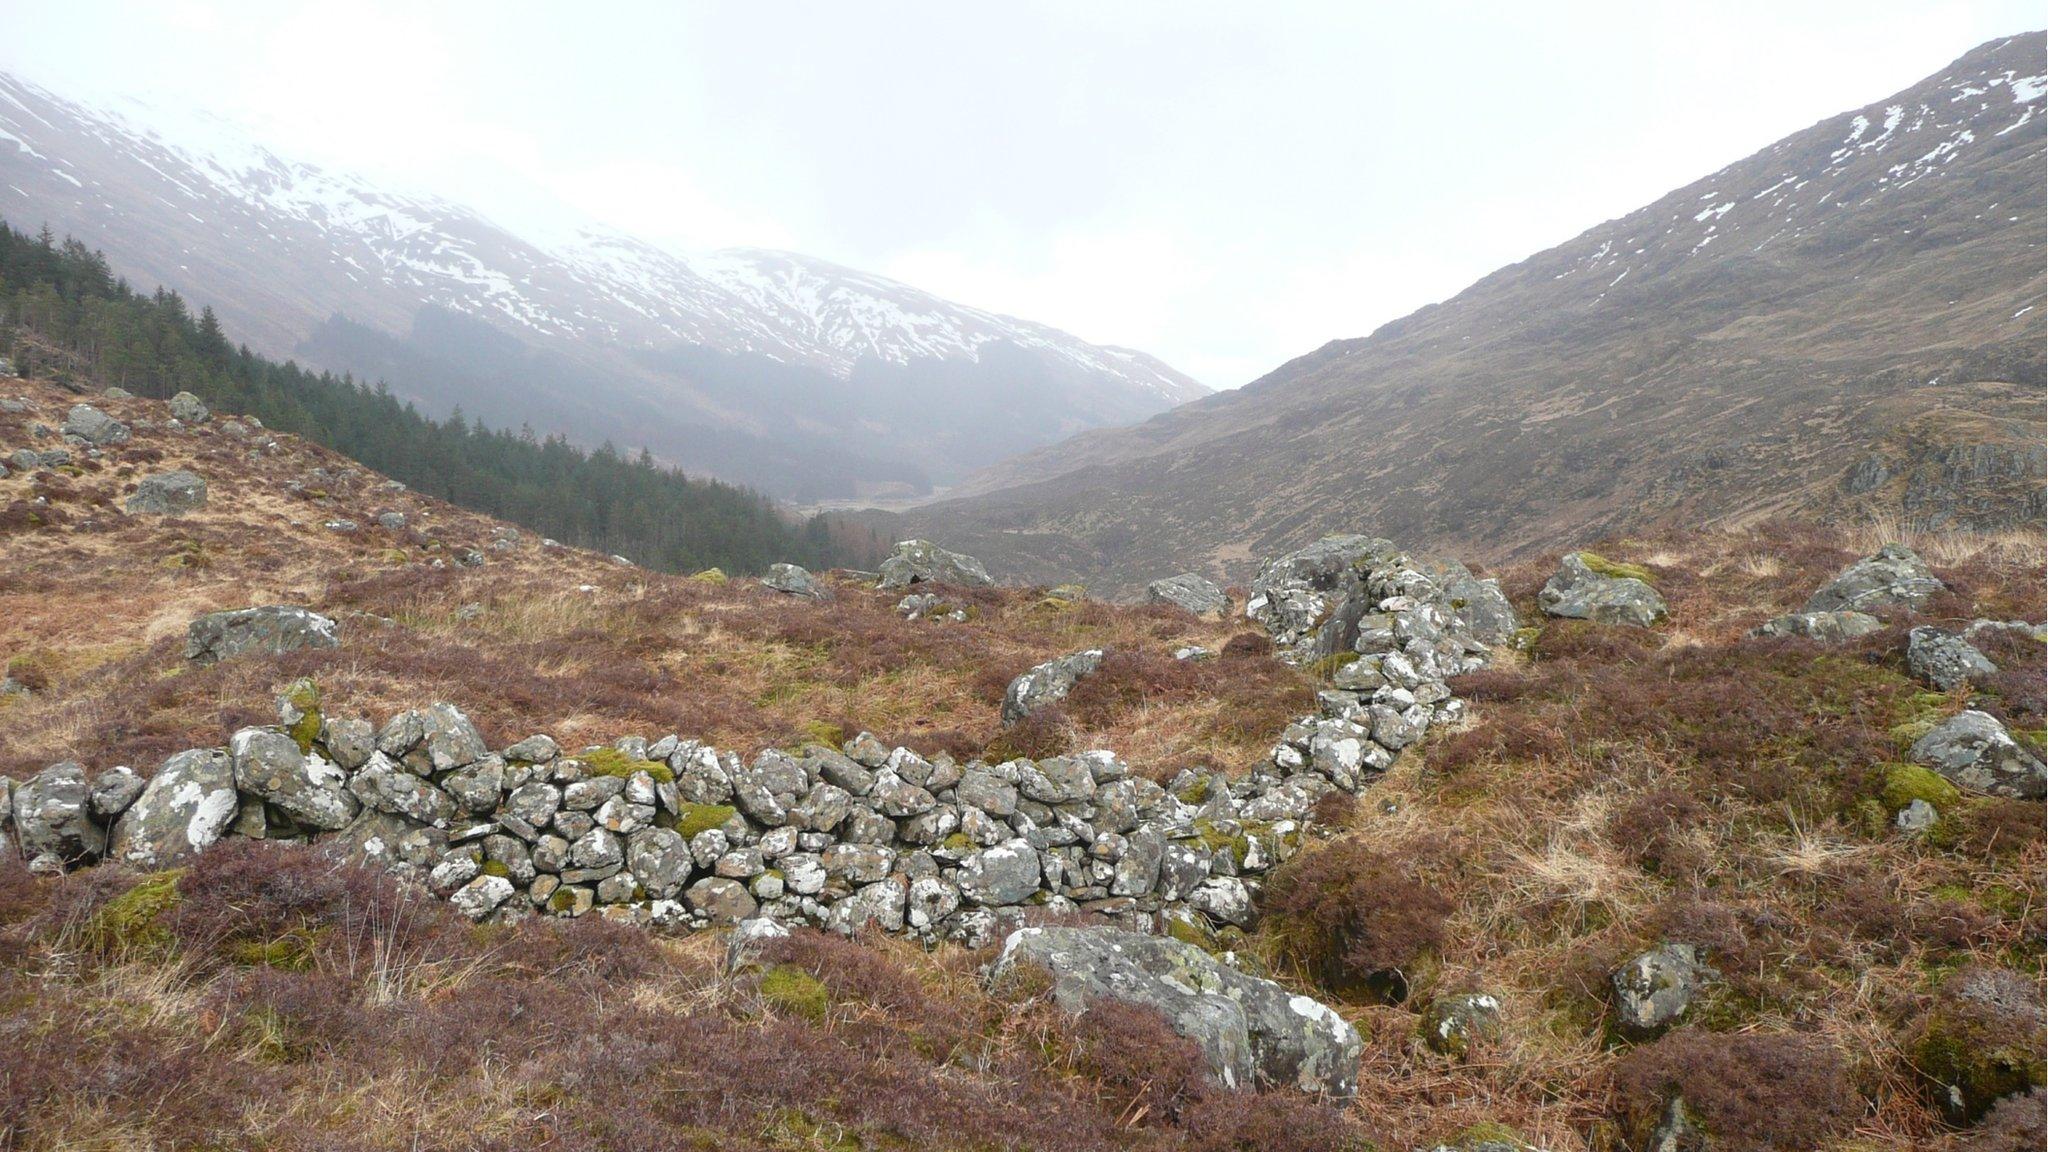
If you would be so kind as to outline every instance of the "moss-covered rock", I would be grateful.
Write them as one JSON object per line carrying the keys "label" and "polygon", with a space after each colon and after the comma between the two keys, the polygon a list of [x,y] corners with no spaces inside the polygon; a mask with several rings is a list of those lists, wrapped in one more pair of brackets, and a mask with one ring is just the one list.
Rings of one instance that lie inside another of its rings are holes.
{"label": "moss-covered rock", "polygon": [[626,779],[639,772],[645,772],[658,783],[671,783],[674,779],[674,773],[665,763],[631,757],[615,748],[601,747],[579,754],[576,758],[584,767],[587,774],[594,776],[608,776]]}
{"label": "moss-covered rock", "polygon": [[1581,551],[1576,554],[1582,563],[1595,574],[1613,579],[1635,579],[1647,584],[1654,584],[1655,577],[1651,570],[1644,566],[1615,561],[1589,551]]}
{"label": "moss-covered rock", "polygon": [[1963,794],[1952,783],[1926,768],[1909,763],[1893,763],[1885,766],[1881,798],[1887,808],[1895,812],[1918,800],[1923,801],[1945,815],[1951,807],[1961,802]]}
{"label": "moss-covered rock", "polygon": [[181,898],[177,885],[183,869],[174,869],[148,875],[120,895],[106,902],[86,922],[81,935],[85,944],[94,951],[106,955],[130,955],[159,956],[169,953],[173,946],[170,934],[161,922],[162,916],[176,906]]}

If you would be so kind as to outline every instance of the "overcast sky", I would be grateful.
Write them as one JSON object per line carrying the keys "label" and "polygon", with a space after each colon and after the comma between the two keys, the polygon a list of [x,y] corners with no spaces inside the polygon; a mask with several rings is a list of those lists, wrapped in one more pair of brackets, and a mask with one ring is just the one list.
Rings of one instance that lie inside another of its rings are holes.
{"label": "overcast sky", "polygon": [[1902,89],[1980,42],[2042,24],[2039,1],[1473,4],[1101,3],[432,3],[0,2],[0,64],[61,92],[98,99],[124,93],[246,120],[281,152],[469,203],[517,230],[538,230],[574,211],[676,247],[784,247],[901,279],[941,295],[1153,352],[1215,387],[1237,386],[1330,339],[1358,335],[1832,114]]}

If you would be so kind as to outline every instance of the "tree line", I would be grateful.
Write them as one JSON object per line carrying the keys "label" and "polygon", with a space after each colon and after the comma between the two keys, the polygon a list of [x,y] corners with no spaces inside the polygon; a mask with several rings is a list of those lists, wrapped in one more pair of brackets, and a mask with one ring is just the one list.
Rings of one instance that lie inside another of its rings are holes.
{"label": "tree line", "polygon": [[77,375],[159,400],[187,390],[222,412],[254,416],[270,429],[301,435],[425,493],[503,519],[566,543],[627,557],[647,567],[688,573],[715,566],[732,573],[759,572],[778,560],[822,567],[868,560],[880,545],[870,530],[820,515],[794,523],[758,492],[657,465],[646,449],[626,454],[609,443],[588,451],[557,435],[538,436],[531,428],[493,429],[457,410],[445,420],[432,420],[379,381],[375,385],[268,359],[230,341],[209,306],[195,317],[177,292],[139,293],[114,274],[104,255],[71,238],[58,242],[46,227],[33,237],[0,221],[0,347],[11,350],[17,372],[63,379]]}

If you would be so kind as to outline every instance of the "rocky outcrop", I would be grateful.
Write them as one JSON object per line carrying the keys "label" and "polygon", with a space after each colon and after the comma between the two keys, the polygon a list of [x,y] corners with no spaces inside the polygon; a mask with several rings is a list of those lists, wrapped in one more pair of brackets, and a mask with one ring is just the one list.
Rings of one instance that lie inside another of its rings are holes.
{"label": "rocky outcrop", "polygon": [[1362,1041],[1356,1029],[1330,1008],[1309,997],[1292,994],[1278,984],[1238,971],[1192,945],[1175,939],[1102,929],[1033,927],[1011,933],[990,972],[990,981],[998,984],[1023,969],[1037,969],[1051,978],[1051,998],[1065,1011],[1079,1015],[1102,1000],[1134,1004],[1160,1011],[1176,1033],[1196,1042],[1217,1081],[1236,1089],[1287,1087],[1339,1100],[1354,1096]]}
{"label": "rocky outcrop", "polygon": [[1993,795],[2038,800],[2048,794],[2048,772],[2042,761],[2012,738],[2002,723],[1983,711],[1967,710],[1942,722],[1911,745],[1911,760],[1927,767],[1965,790]]}
{"label": "rocky outcrop", "polygon": [[1015,724],[1035,712],[1065,699],[1079,680],[1093,673],[1100,667],[1105,653],[1100,649],[1090,649],[1041,663],[1013,679],[1007,687],[1001,709],[1001,719],[1006,724]]}
{"label": "rocky outcrop", "polygon": [[993,582],[982,563],[972,557],[950,551],[925,540],[914,539],[899,542],[891,555],[881,562],[878,587],[885,589],[903,588],[914,584],[931,583],[975,587],[991,586]]}
{"label": "rocky outcrop", "polygon": [[305,648],[335,648],[340,644],[336,621],[304,608],[292,606],[267,606],[207,614],[193,621],[188,629],[186,657],[204,665],[256,651],[277,653]]}
{"label": "rocky outcrop", "polygon": [[130,515],[176,515],[200,509],[206,505],[208,496],[206,480],[190,470],[178,470],[144,478],[126,502],[125,509]]}
{"label": "rocky outcrop", "polygon": [[1902,606],[1917,610],[1924,609],[1930,597],[1946,588],[1919,556],[1904,544],[1885,544],[1878,552],[1849,566],[1813,594],[1803,606],[1804,612],[1828,612],[1846,610],[1867,612],[1886,607]]}
{"label": "rocky outcrop", "polygon": [[1648,628],[1666,615],[1666,603],[1646,579],[1588,553],[1570,553],[1562,558],[1558,571],[1545,583],[1538,596],[1539,605],[1547,615],[1607,624],[1628,624]]}
{"label": "rocky outcrop", "polygon": [[1195,573],[1183,573],[1178,575],[1153,581],[1146,588],[1147,603],[1172,605],[1195,615],[1221,615],[1229,611],[1230,599],[1221,586]]}

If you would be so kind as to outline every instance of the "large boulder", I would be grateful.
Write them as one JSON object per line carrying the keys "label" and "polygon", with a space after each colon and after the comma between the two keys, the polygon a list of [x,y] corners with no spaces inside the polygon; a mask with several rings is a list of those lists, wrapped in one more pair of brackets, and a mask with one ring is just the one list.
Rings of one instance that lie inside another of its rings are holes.
{"label": "large boulder", "polygon": [[167,759],[151,777],[141,796],[123,813],[114,826],[107,854],[110,859],[136,868],[157,869],[179,864],[221,839],[238,815],[239,801],[231,757],[219,748],[180,752]]}
{"label": "large boulder", "polygon": [[818,583],[811,573],[798,565],[786,563],[775,563],[761,581],[764,586],[786,594],[819,600],[831,599],[831,593],[826,587]]}
{"label": "large boulder", "polygon": [[63,434],[99,446],[123,443],[129,439],[130,433],[128,426],[89,405],[79,404],[70,409],[62,426]]}
{"label": "large boulder", "polygon": [[1620,574],[1617,568],[1588,553],[1571,553],[1563,557],[1558,570],[1539,591],[1538,604],[1545,613],[1555,617],[1587,620],[1599,623],[1622,623],[1648,627],[1667,614],[1663,599],[1650,584],[1637,576]]}
{"label": "large boulder", "polygon": [[336,621],[306,609],[293,606],[275,605],[212,613],[196,619],[189,625],[186,657],[204,665],[252,652],[280,653],[305,648],[332,648],[340,646]]}
{"label": "large boulder", "polygon": [[1909,633],[1906,657],[1909,671],[1918,679],[1942,691],[1952,691],[1968,683],[1973,677],[1995,675],[1999,669],[1983,653],[1961,635],[1932,627],[1914,627]]}
{"label": "large boulder", "polygon": [[211,415],[209,408],[199,397],[188,391],[180,391],[171,398],[169,406],[172,417],[186,424],[195,424],[207,422]]}
{"label": "large boulder", "polygon": [[1100,649],[1090,649],[1041,663],[1013,679],[1007,688],[1001,710],[1002,723],[1014,724],[1040,709],[1064,700],[1080,679],[1095,672],[1100,666],[1105,653]]}
{"label": "large boulder", "polygon": [[1233,969],[1193,945],[1171,938],[1100,928],[1024,928],[1009,935],[989,976],[996,983],[1022,968],[1035,968],[1052,977],[1051,998],[1065,1011],[1079,1015],[1101,1000],[1130,1003],[1160,1011],[1175,1032],[1197,1043],[1217,1081],[1239,1089],[1288,1087],[1341,1100],[1354,1095],[1362,1041],[1357,1031],[1336,1012],[1312,998],[1291,993],[1278,984]]}
{"label": "large boulder", "polygon": [[124,506],[130,515],[176,515],[204,508],[207,502],[207,483],[201,476],[188,470],[178,470],[148,477],[139,482],[136,492],[129,497]]}
{"label": "large boulder", "polygon": [[1844,610],[1871,611],[1881,607],[1903,606],[1916,610],[1924,608],[1931,597],[1945,589],[1945,585],[1933,575],[1928,565],[1912,550],[1901,544],[1887,544],[1876,553],[1849,566],[1813,594],[1803,607],[1807,613]]}
{"label": "large boulder", "polygon": [[51,765],[16,787],[13,798],[14,820],[21,851],[31,862],[68,867],[89,863],[100,856],[105,847],[105,831],[92,818],[90,806],[90,783],[84,768],[75,762],[63,762]]}
{"label": "large boulder", "polygon": [[1987,713],[1969,709],[1939,724],[1911,745],[1910,758],[1966,790],[2000,796],[2039,800],[2048,794],[2048,772],[2042,761],[2012,738],[2002,723]]}
{"label": "large boulder", "polygon": [[880,564],[879,589],[894,589],[920,583],[933,583],[966,586],[991,586],[993,582],[984,566],[975,558],[950,551],[921,538],[897,543],[893,553]]}
{"label": "large boulder", "polygon": [[1219,615],[1227,612],[1231,601],[1221,586],[1195,573],[1183,573],[1153,581],[1147,587],[1147,602],[1154,604],[1169,604],[1196,615]]}

